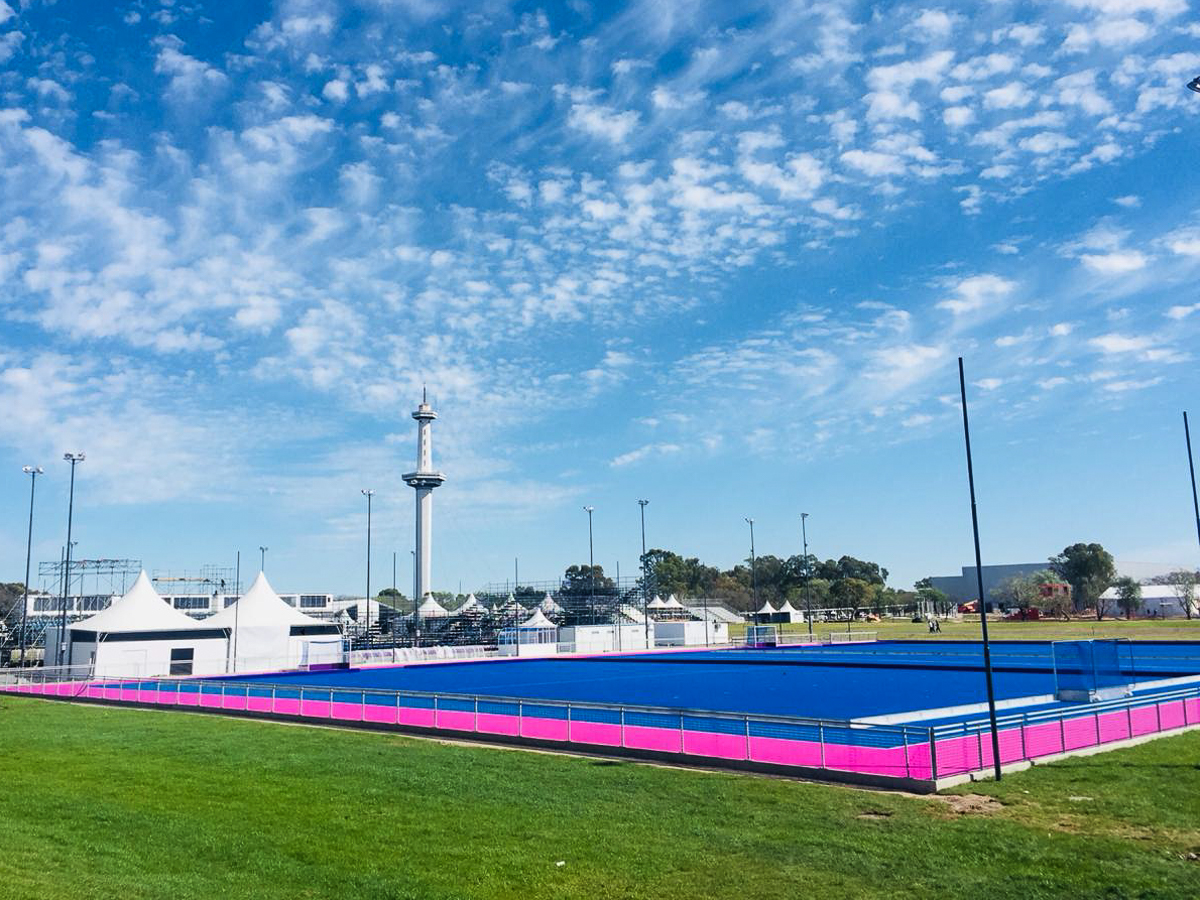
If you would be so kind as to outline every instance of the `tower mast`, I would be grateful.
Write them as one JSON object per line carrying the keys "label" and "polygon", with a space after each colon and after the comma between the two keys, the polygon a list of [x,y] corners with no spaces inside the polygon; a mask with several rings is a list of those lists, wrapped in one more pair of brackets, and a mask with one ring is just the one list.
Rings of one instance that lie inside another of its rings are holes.
{"label": "tower mast", "polygon": [[411,415],[418,423],[417,464],[416,470],[402,476],[403,480],[416,491],[415,575],[416,593],[414,603],[417,607],[431,591],[432,535],[432,491],[445,481],[445,475],[434,469],[432,461],[431,426],[437,415],[428,402],[427,393],[423,390],[422,402]]}

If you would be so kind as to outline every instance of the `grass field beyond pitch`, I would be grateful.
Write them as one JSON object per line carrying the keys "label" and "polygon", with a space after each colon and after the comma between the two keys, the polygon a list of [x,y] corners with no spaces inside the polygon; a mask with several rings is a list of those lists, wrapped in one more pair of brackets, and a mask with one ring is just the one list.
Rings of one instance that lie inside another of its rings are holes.
{"label": "grass field beyond pitch", "polygon": [[1073,759],[952,793],[987,795],[1003,804],[989,813],[959,815],[943,801],[757,777],[709,773],[529,752],[452,745],[401,737],[168,712],[105,708],[5,697],[0,698],[0,898],[217,897],[607,898],[792,897],[812,891],[828,897],[1195,897],[1200,877],[1200,823],[1194,814],[1200,793],[1200,734],[1192,733],[1093,757]]}

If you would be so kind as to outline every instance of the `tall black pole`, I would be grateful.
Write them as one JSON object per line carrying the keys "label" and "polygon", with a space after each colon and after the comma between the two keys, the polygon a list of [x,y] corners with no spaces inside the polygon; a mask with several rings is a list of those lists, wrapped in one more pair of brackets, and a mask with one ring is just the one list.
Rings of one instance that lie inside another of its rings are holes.
{"label": "tall black pole", "polygon": [[811,641],[813,634],[810,593],[809,588],[808,553],[807,549],[806,520],[809,515],[808,513],[801,513],[802,529],[803,551],[803,570],[806,617],[808,625],[808,633]]}
{"label": "tall black pole", "polygon": [[64,560],[64,571],[60,620],[60,627],[55,657],[56,665],[62,665],[62,651],[67,639],[66,629],[67,619],[67,598],[69,591],[72,542],[73,510],[73,489],[75,477],[75,466],[84,459],[84,453],[66,453],[63,458],[71,464],[67,539]]}
{"label": "tall black pole", "polygon": [[750,534],[752,592],[752,604],[755,610],[754,615],[756,625],[760,624],[757,599],[756,570],[756,563],[753,526],[754,522],[752,518],[745,519],[749,526]]}
{"label": "tall black pole", "polygon": [[373,490],[364,489],[360,492],[366,497],[368,509],[367,526],[366,571],[365,625],[364,642],[369,650],[370,638],[369,632],[370,624],[370,571],[371,549],[371,511]]}
{"label": "tall black pole", "polygon": [[1200,502],[1197,498],[1197,491],[1195,473],[1190,437],[1190,431],[1188,423],[1188,414],[1184,410],[1183,415],[1185,430],[1185,437],[1186,441],[1193,499],[1197,530],[1198,541],[1200,539]]}
{"label": "tall black pole", "polygon": [[26,656],[26,643],[28,598],[31,561],[31,547],[35,488],[37,474],[44,474],[40,466],[26,466],[22,470],[31,476],[31,486],[29,520],[27,542],[27,555],[24,586],[21,625],[20,654],[20,667],[25,667],[27,663]]}
{"label": "tall black pole", "polygon": [[595,574],[593,540],[593,536],[592,517],[594,508],[590,506],[584,508],[588,514],[589,546],[589,589],[590,593],[589,608],[590,624],[595,625],[595,609],[594,607],[595,595],[594,589],[595,585]]}
{"label": "tall black pole", "polygon": [[648,607],[649,581],[646,562],[645,517],[645,508],[649,501],[644,499],[638,499],[640,509],[641,523],[641,541],[642,553],[641,558],[642,580],[643,606],[645,637],[646,649],[650,649],[650,641]]}
{"label": "tall black pole", "polygon": [[958,362],[968,476],[974,544],[983,646],[984,662],[995,779],[1001,780],[1001,767],[992,668],[988,635],[986,606],[983,587],[981,554],[969,427],[963,360],[960,356]]}
{"label": "tall black pole", "polygon": [[232,654],[233,660],[232,668],[235,673],[237,670],[237,651],[238,629],[240,610],[240,602],[242,594],[240,579],[240,550],[236,552],[235,573],[235,586],[238,596],[235,602],[235,607],[233,637],[232,646],[233,650]]}

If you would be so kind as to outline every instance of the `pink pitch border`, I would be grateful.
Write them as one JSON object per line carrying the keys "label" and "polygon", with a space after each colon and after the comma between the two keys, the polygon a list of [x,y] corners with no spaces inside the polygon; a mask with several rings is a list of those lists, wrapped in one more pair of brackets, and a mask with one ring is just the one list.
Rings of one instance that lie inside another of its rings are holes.
{"label": "pink pitch border", "polygon": [[[797,770],[797,774],[813,775],[814,770],[929,783],[988,769],[993,765],[990,739],[987,732],[912,742],[893,747],[873,747],[825,741],[810,741],[693,730],[431,708],[418,708],[374,703],[162,691],[108,682],[66,682],[43,684],[0,685],[2,691],[66,700],[192,708],[256,715],[395,728],[579,746],[586,749],[615,748],[635,757],[639,753]],[[1166,733],[1200,725],[1200,696],[1002,729],[999,735],[1001,765],[1065,754],[1148,735]]]}

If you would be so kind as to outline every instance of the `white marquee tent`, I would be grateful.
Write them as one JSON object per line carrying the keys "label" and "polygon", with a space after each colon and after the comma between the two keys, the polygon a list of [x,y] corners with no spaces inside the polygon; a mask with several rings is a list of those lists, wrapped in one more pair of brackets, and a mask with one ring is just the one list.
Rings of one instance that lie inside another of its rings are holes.
{"label": "white marquee tent", "polygon": [[251,586],[240,599],[205,621],[204,625],[219,626],[230,632],[229,648],[230,670],[238,672],[287,668],[318,664],[334,664],[342,661],[342,635],[339,626],[311,617],[287,604],[271,587],[264,574],[260,572]]}
{"label": "white marquee tent", "polygon": [[484,605],[480,603],[474,594],[470,593],[462,604],[455,611],[456,614],[481,614],[486,612]]}
{"label": "white marquee tent", "polygon": [[666,605],[659,595],[655,595],[653,599],[647,604],[647,609],[661,609]]}
{"label": "white marquee tent", "polygon": [[772,615],[777,612],[776,608],[772,606],[770,602],[766,601],[756,614],[761,615]]}
{"label": "white marquee tent", "polygon": [[538,607],[544,613],[548,615],[558,614],[563,612],[562,608],[553,598],[551,594],[547,592]]}
{"label": "white marquee tent", "polygon": [[432,595],[427,594],[417,610],[417,614],[420,619],[447,617],[448,613],[444,607],[434,599]]}
{"label": "white marquee tent", "polygon": [[[143,570],[128,592],[98,614],[68,626],[65,664],[71,666],[89,665],[95,677],[111,677],[224,674],[228,631],[209,622],[198,622],[167,604],[156,591]],[[47,635],[47,646],[53,646],[59,637]]]}
{"label": "white marquee tent", "polygon": [[789,601],[785,600],[778,610],[779,613],[788,615],[786,621],[790,623],[803,621],[803,615],[800,610],[796,609]]}

